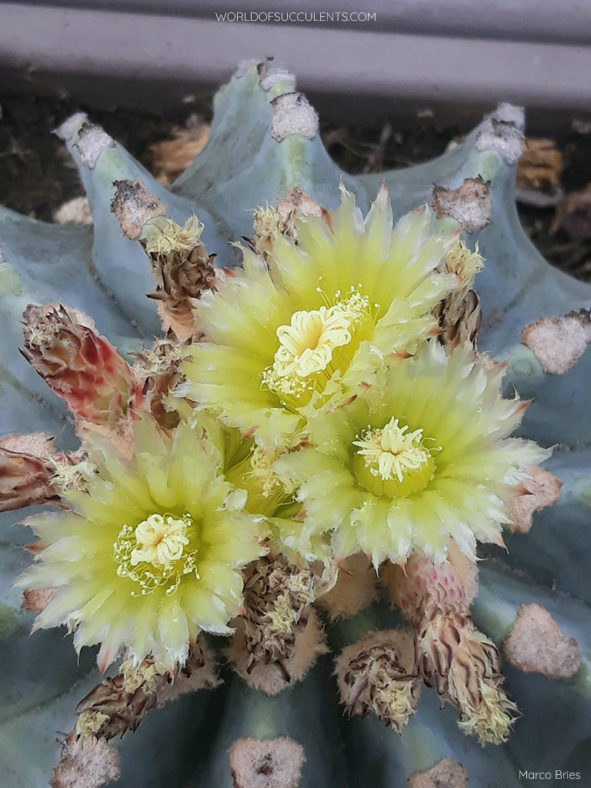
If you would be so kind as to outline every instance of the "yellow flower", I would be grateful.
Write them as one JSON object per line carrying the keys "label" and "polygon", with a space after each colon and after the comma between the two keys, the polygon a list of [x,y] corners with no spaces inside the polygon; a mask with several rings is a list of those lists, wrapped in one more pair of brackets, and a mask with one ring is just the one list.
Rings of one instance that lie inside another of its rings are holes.
{"label": "yellow flower", "polygon": [[451,290],[461,285],[458,275],[446,269],[446,256],[457,241],[457,233],[436,228],[428,207],[407,215],[394,227],[388,195],[383,189],[363,221],[353,195],[342,189],[340,206],[334,213],[296,217],[297,240],[278,232],[266,254],[266,262],[251,251],[244,249],[244,272],[233,274],[218,283],[216,293],[203,293],[197,312],[197,327],[206,338],[192,347],[192,358],[184,365],[188,395],[202,406],[215,409],[227,423],[246,432],[255,431],[259,444],[284,445],[310,414],[330,398],[371,382],[386,356],[406,357],[439,330],[433,310]]}
{"label": "yellow flower", "polygon": [[247,492],[229,483],[222,473],[228,454],[233,450],[225,429],[203,413],[198,420],[180,423],[170,439],[148,418],[135,424],[133,458],[124,460],[108,444],[90,451],[98,472],[88,479],[86,492],[64,492],[69,511],[33,517],[29,522],[39,537],[35,564],[20,578],[18,585],[28,588],[54,587],[56,595],[36,621],[36,628],[66,624],[74,633],[75,648],[101,642],[98,662],[103,671],[125,647],[136,666],[151,652],[155,660],[171,668],[186,661],[189,645],[201,630],[230,635],[228,621],[238,613],[242,599],[241,567],[265,552],[258,540],[260,520],[244,511]]}
{"label": "yellow flower", "polygon": [[381,369],[374,385],[352,400],[325,408],[308,421],[310,447],[279,457],[272,469],[286,483],[299,487],[296,498],[301,504],[309,527],[334,531],[332,543],[338,559],[361,551],[370,556],[376,568],[385,558],[402,563],[415,549],[438,560],[445,556],[450,537],[454,538],[463,551],[474,561],[476,540],[499,542],[502,524],[508,521],[505,505],[526,473],[522,469],[538,463],[550,454],[531,442],[507,437],[519,422],[527,403],[503,399],[498,394],[503,367],[488,367],[483,359],[477,360],[470,345],[461,346],[449,356],[438,342],[429,341],[415,357]]}
{"label": "yellow flower", "polygon": [[272,554],[284,554],[293,565],[302,566],[309,562],[327,559],[330,553],[330,540],[326,537],[325,528],[317,523],[306,521],[302,513],[302,506],[293,497],[294,487],[280,478],[273,469],[274,463],[283,452],[262,448],[251,439],[243,442],[240,448],[234,455],[234,460],[225,477],[236,486],[247,491],[248,496],[245,506],[247,511],[262,518],[269,548]]}

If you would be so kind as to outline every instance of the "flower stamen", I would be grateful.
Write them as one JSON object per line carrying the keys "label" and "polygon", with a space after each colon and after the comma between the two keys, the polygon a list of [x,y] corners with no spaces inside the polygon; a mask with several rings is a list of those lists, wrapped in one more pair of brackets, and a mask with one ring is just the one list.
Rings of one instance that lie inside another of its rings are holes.
{"label": "flower stamen", "polygon": [[[166,594],[172,594],[177,589],[183,575],[196,571],[196,559],[197,549],[194,544],[191,550],[191,537],[195,529],[191,516],[186,514],[179,518],[169,513],[161,514],[155,513],[150,515],[134,528],[126,524],[122,528],[114,545],[113,554],[117,565],[117,574],[121,577],[128,577],[141,586],[140,596],[152,593],[159,586],[165,587]],[[132,596],[138,595],[132,591]]]}
{"label": "flower stamen", "polygon": [[167,569],[181,557],[185,546],[190,542],[186,536],[187,522],[183,519],[176,519],[169,515],[152,514],[145,520],[138,524],[135,530],[136,543],[140,546],[133,550],[130,557],[131,565],[135,566],[142,561],[147,561],[157,566],[162,566]]}
{"label": "flower stamen", "polygon": [[368,299],[353,288],[348,298],[338,301],[332,306],[321,306],[318,310],[298,311],[292,314],[290,325],[280,325],[276,331],[279,343],[272,366],[264,371],[262,379],[263,383],[279,394],[298,396],[307,391],[316,388],[316,376],[330,376],[333,372],[332,364],[335,351],[339,348],[349,345],[352,341],[356,326],[368,312]]}
{"label": "flower stamen", "polygon": [[400,425],[397,418],[392,417],[384,427],[373,430],[370,426],[353,441],[353,445],[358,447],[353,462],[357,480],[367,489],[375,495],[386,495],[394,498],[405,497],[424,488],[433,477],[435,469],[433,453],[437,448],[427,449],[424,444],[426,440],[423,436],[423,428],[409,432],[408,425]]}
{"label": "flower stamen", "polygon": [[430,453],[423,445],[423,429],[417,429],[411,433],[407,433],[408,425],[400,427],[397,419],[393,418],[381,429],[376,429],[365,433],[362,439],[352,442],[360,448],[357,453],[365,457],[365,462],[372,475],[378,476],[385,481],[390,480],[396,477],[401,484],[404,479],[404,473],[408,470],[415,470],[428,461]]}

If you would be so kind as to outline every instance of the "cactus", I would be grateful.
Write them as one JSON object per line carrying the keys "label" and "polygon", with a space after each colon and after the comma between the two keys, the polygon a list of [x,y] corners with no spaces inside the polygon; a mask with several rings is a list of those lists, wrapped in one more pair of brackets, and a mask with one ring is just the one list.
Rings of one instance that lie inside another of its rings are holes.
{"label": "cactus", "polygon": [[[514,205],[514,166],[522,149],[523,111],[502,103],[464,141],[439,159],[413,168],[355,178],[340,171],[321,145],[317,116],[291,76],[278,66],[247,63],[217,95],[209,144],[168,192],[101,129],[75,115],[58,130],[78,167],[93,213],[93,227],[49,226],[2,209],[0,213],[0,302],[5,336],[1,347],[0,507],[2,514],[0,651],[3,668],[0,748],[4,765],[3,785],[95,786],[120,778],[121,786],[539,785],[591,775],[590,592],[587,576],[590,423],[586,417],[590,287],[548,266],[521,230]],[[365,279],[329,307],[331,273],[359,260],[368,277],[380,250],[407,246],[374,271],[390,308],[385,330],[361,294],[371,288]],[[436,411],[437,390],[425,395],[435,365],[441,402],[450,408],[430,418],[431,433],[456,421],[470,437],[455,461],[472,487],[454,487],[435,470],[452,462],[443,437],[439,444],[411,422],[417,412]],[[343,483],[341,443],[346,435],[365,498]],[[249,327],[278,313],[267,352],[256,343],[248,345]],[[409,423],[385,418],[390,396],[413,385],[405,411]],[[442,510],[413,503],[426,484],[438,485]],[[294,341],[318,330],[312,353],[295,358]],[[101,540],[113,545],[118,573],[101,564]],[[406,532],[384,498],[405,500]],[[81,649],[52,626],[67,620]],[[416,290],[406,289],[414,265],[422,267]],[[398,219],[393,235],[387,195]],[[252,353],[264,360],[254,378]]]}

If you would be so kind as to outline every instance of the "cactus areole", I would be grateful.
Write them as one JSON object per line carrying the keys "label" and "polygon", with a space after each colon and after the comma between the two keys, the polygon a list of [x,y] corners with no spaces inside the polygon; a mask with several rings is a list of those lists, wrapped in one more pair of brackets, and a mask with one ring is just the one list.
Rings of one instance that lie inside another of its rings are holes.
{"label": "cactus areole", "polygon": [[516,220],[512,176],[522,145],[523,112],[503,103],[458,146],[435,161],[407,170],[355,177],[340,172],[319,141],[317,116],[289,73],[269,63],[245,63],[216,97],[211,139],[195,161],[168,192],[85,115],[72,116],[58,130],[80,171],[93,215],[93,227],[48,226],[5,210],[0,211],[0,303],[3,313],[0,456],[2,709],[0,742],[4,785],[21,788],[103,785],[288,786],[520,785],[534,773],[589,782],[591,588],[588,580],[591,435],[587,400],[590,288],[551,268],[535,251]]}

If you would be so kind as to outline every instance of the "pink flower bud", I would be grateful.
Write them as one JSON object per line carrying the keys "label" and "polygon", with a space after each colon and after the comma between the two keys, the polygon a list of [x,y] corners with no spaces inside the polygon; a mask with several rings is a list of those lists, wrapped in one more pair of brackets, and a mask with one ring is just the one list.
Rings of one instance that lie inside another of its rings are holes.
{"label": "pink flower bud", "polygon": [[139,402],[141,395],[130,367],[109,342],[95,332],[93,323],[84,313],[67,309],[61,305],[45,304],[41,306],[29,305],[24,313],[24,326],[25,348],[23,354],[56,394],[62,398],[77,420],[114,428],[121,427],[129,418],[131,409]]}

